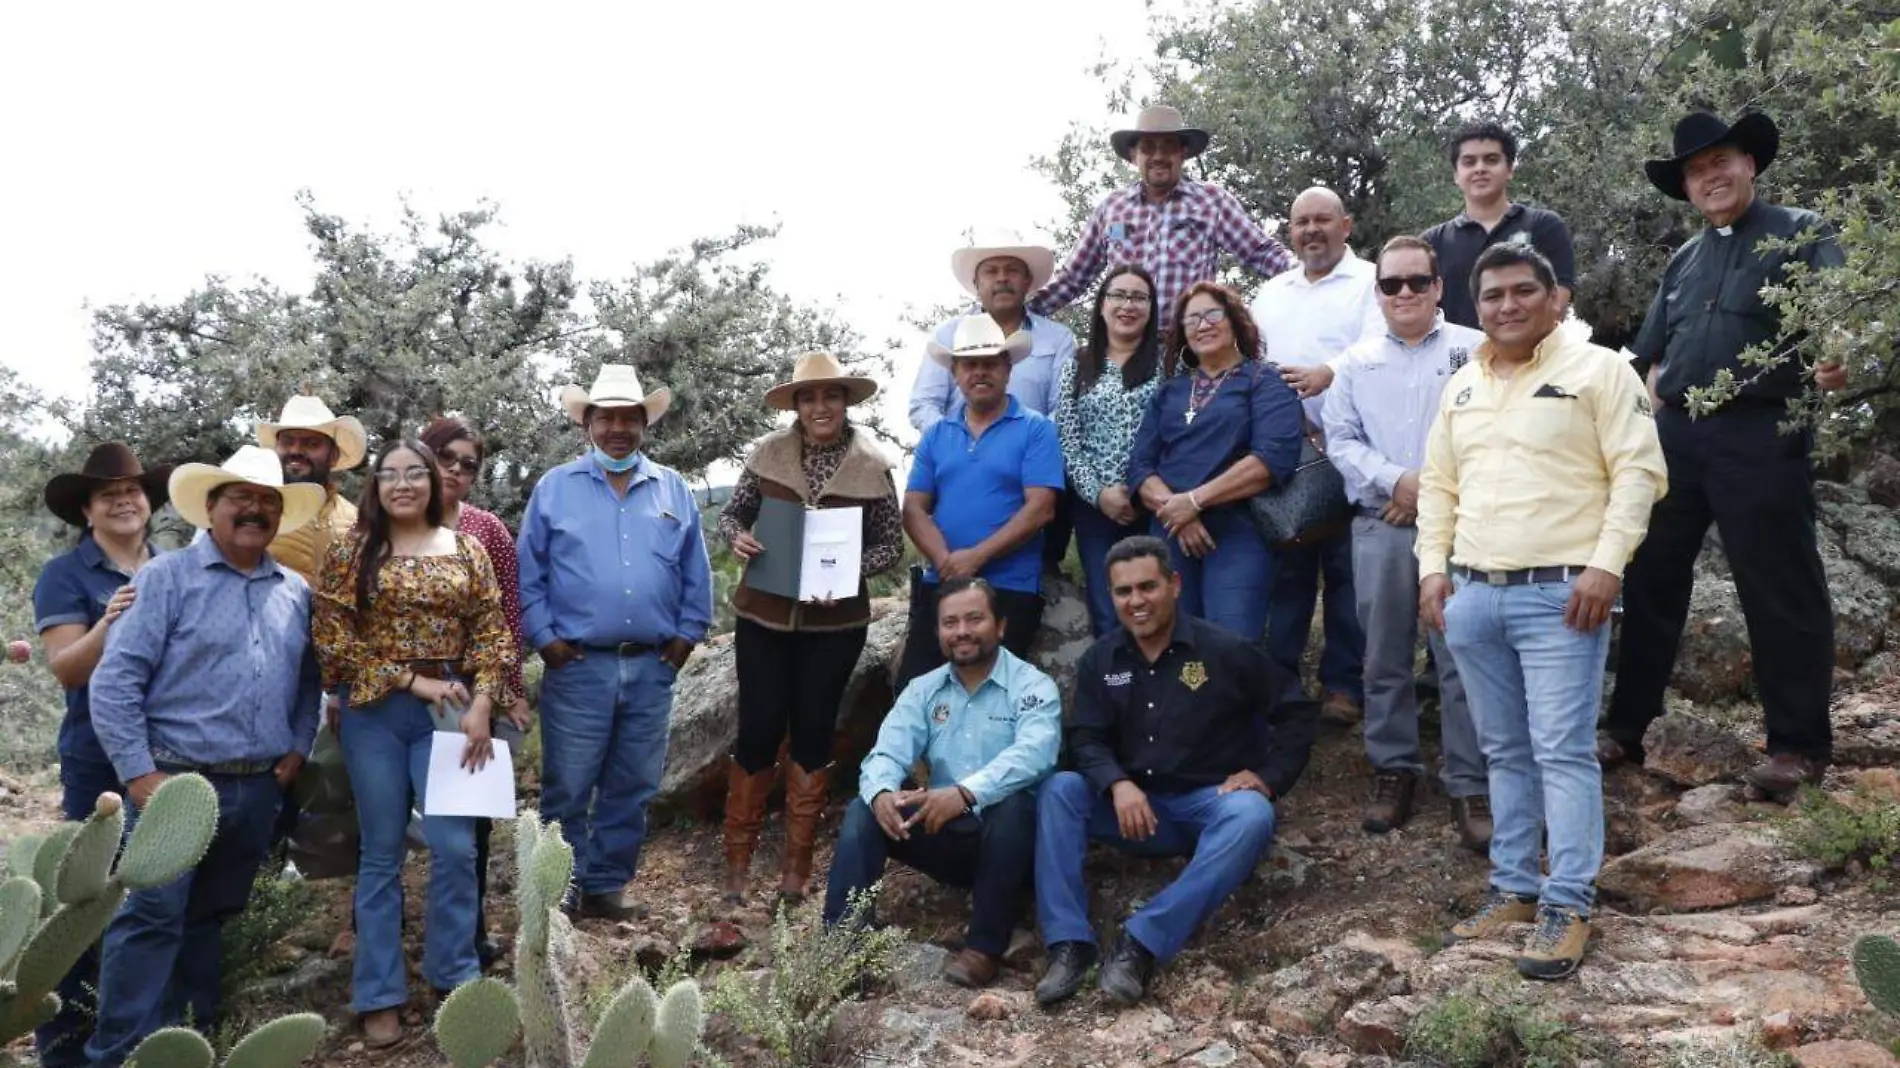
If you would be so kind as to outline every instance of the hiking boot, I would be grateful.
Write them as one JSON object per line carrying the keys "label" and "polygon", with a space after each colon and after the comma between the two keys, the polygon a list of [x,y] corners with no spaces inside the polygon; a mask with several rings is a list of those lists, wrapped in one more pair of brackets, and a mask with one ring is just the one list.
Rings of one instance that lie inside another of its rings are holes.
{"label": "hiking boot", "polygon": [[1533,896],[1525,896],[1503,892],[1494,889],[1476,912],[1453,926],[1447,934],[1447,945],[1501,935],[1511,924],[1531,922],[1537,915],[1537,899]]}
{"label": "hiking boot", "polygon": [[1088,970],[1096,964],[1098,957],[1096,947],[1088,942],[1064,941],[1049,947],[1049,961],[1043,976],[1034,990],[1038,1004],[1047,1007],[1072,997],[1083,985]]}
{"label": "hiking boot", "polygon": [[943,979],[954,985],[967,988],[981,988],[994,981],[1000,970],[1002,958],[967,947],[952,956],[943,968]]}
{"label": "hiking boot", "polygon": [[625,892],[621,890],[606,893],[582,895],[574,912],[575,917],[580,919],[597,918],[615,921],[624,921],[646,918],[649,909],[644,905],[628,901]]}
{"label": "hiking boot", "polygon": [[1366,810],[1362,826],[1365,831],[1375,834],[1385,834],[1404,825],[1410,818],[1413,812],[1419,777],[1411,773],[1391,772],[1375,772],[1372,798]]}
{"label": "hiking boot", "polygon": [[1488,855],[1488,848],[1494,829],[1492,814],[1487,794],[1450,798],[1451,821],[1458,832],[1461,846],[1481,855]]}
{"label": "hiking boot", "polygon": [[1793,800],[1803,785],[1820,785],[1828,766],[1828,760],[1809,758],[1787,753],[1772,754],[1768,760],[1744,774],[1744,781],[1760,799],[1782,804]]}
{"label": "hiking boot", "polygon": [[1642,765],[1644,756],[1641,746],[1627,744],[1607,734],[1599,734],[1595,745],[1596,755],[1601,769],[1606,771],[1623,764]]}
{"label": "hiking boot", "polygon": [[402,1041],[404,1034],[399,1008],[388,1008],[369,1013],[362,1018],[362,1028],[365,1046],[371,1049],[380,1049],[393,1046]]}
{"label": "hiking boot", "polygon": [[1537,911],[1535,925],[1515,963],[1518,972],[1528,978],[1544,980],[1560,980],[1574,974],[1582,961],[1591,932],[1587,920],[1574,909],[1543,904]]}
{"label": "hiking boot", "polygon": [[1111,1000],[1122,1007],[1132,1006],[1142,999],[1153,976],[1156,964],[1153,954],[1137,940],[1124,931],[1114,949],[1103,963],[1099,974],[1099,987]]}
{"label": "hiking boot", "polygon": [[1350,727],[1359,723],[1363,718],[1363,707],[1359,700],[1343,692],[1333,691],[1325,694],[1320,711],[1320,719],[1324,723],[1340,727]]}

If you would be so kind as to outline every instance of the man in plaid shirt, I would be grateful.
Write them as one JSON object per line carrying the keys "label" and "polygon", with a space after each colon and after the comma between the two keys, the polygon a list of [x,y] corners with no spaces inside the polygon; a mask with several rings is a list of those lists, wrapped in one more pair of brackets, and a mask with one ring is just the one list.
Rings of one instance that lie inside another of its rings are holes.
{"label": "man in plaid shirt", "polygon": [[1267,278],[1291,268],[1297,262],[1286,247],[1260,229],[1233,195],[1216,186],[1187,179],[1183,174],[1185,162],[1204,151],[1210,138],[1206,131],[1185,126],[1179,110],[1155,105],[1141,111],[1134,128],[1111,134],[1112,149],[1136,168],[1140,181],[1106,197],[1093,213],[1067,263],[1029,303],[1030,311],[1048,316],[1083,296],[1110,265],[1135,264],[1145,267],[1155,279],[1157,311],[1163,334],[1170,328],[1177,296],[1194,282],[1215,278],[1219,251],[1226,250],[1253,271]]}

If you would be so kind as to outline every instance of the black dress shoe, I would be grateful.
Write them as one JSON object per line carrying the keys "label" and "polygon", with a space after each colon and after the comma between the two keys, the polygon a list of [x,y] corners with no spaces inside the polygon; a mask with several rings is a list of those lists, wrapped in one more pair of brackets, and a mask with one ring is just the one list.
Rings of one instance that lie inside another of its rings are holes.
{"label": "black dress shoe", "polygon": [[1152,953],[1124,931],[1116,946],[1102,965],[1099,980],[1100,988],[1111,1000],[1124,1007],[1135,1005],[1144,997],[1155,970],[1155,959]]}
{"label": "black dress shoe", "polygon": [[1035,991],[1037,1002],[1043,1006],[1050,1006],[1073,996],[1082,986],[1088,970],[1096,963],[1098,956],[1096,947],[1088,943],[1075,941],[1059,942],[1049,948],[1049,960],[1047,968]]}
{"label": "black dress shoe", "polygon": [[504,955],[504,950],[500,943],[491,937],[484,935],[477,940],[476,948],[480,967],[483,972],[490,970]]}

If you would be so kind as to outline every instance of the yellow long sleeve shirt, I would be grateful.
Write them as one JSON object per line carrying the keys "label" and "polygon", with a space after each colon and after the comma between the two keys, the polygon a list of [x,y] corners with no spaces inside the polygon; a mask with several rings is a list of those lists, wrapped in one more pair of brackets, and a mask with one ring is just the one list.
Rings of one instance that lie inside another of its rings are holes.
{"label": "yellow long sleeve shirt", "polygon": [[1542,341],[1531,359],[1507,379],[1492,374],[1489,342],[1479,345],[1473,360],[1453,375],[1444,390],[1420,475],[1416,549],[1421,577],[1448,573],[1450,563],[1487,571],[1505,571],[1544,566],[1588,565],[1620,576],[1646,532],[1652,505],[1667,491],[1667,473],[1645,385],[1621,355],[1559,330]]}

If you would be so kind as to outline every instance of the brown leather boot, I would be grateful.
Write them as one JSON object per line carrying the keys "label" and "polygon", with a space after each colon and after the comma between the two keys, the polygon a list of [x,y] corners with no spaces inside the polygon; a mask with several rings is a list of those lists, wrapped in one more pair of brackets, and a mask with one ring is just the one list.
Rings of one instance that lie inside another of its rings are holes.
{"label": "brown leather boot", "polygon": [[1776,753],[1743,776],[1751,800],[1765,800],[1780,804],[1786,804],[1794,799],[1803,785],[1820,786],[1829,765],[1829,760],[1811,758],[1789,753]]}
{"label": "brown leather boot", "polygon": [[1410,819],[1414,808],[1418,776],[1407,773],[1375,771],[1373,797],[1366,810],[1362,826],[1368,833],[1383,834],[1403,826]]}
{"label": "brown leather boot", "polygon": [[726,865],[723,891],[726,904],[738,904],[743,900],[747,886],[749,865],[764,821],[767,801],[776,777],[777,766],[769,766],[754,773],[747,773],[737,760],[730,760],[723,833]]}
{"label": "brown leather boot", "polygon": [[811,873],[813,851],[818,828],[829,798],[830,764],[815,771],[807,771],[794,760],[787,762],[786,815],[787,837],[778,896],[784,902],[795,904],[804,900]]}

